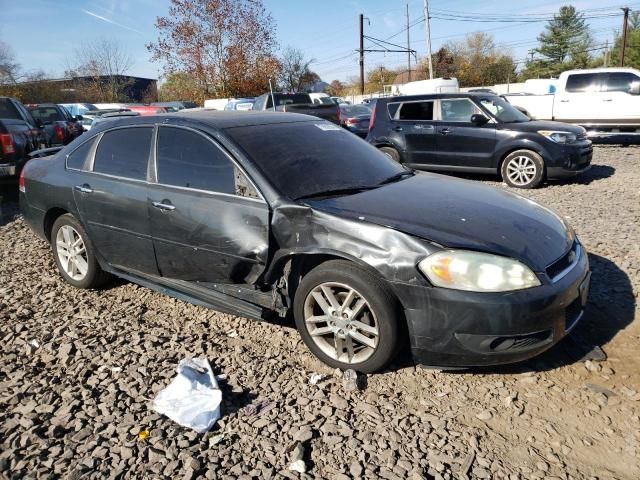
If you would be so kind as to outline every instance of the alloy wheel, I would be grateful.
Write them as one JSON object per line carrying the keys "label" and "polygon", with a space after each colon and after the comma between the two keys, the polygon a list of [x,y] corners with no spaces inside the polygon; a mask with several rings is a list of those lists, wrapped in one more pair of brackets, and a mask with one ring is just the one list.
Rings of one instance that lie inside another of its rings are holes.
{"label": "alloy wheel", "polygon": [[76,281],[82,281],[87,274],[89,265],[86,247],[82,238],[78,232],[71,225],[63,225],[58,231],[56,237],[56,250],[60,264],[65,273],[72,279]]}
{"label": "alloy wheel", "polygon": [[517,156],[511,159],[507,165],[506,172],[509,179],[513,184],[520,186],[525,186],[533,181],[537,172],[537,166],[531,158],[521,155],[522,156]]}
{"label": "alloy wheel", "polygon": [[369,303],[358,291],[345,284],[330,282],[326,282],[317,286],[307,295],[304,305],[304,320],[309,334],[314,342],[326,355],[338,361],[350,364],[354,364],[364,362],[374,354],[378,346],[379,340],[379,330],[376,316]]}

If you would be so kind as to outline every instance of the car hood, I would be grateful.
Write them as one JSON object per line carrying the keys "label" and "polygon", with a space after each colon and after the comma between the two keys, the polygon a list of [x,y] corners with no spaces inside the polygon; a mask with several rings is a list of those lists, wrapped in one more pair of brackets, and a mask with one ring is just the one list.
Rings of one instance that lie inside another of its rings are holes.
{"label": "car hood", "polygon": [[572,233],[568,231],[560,217],[539,204],[509,192],[476,183],[435,174],[418,173],[413,177],[356,194],[317,200],[306,200],[307,204],[313,208],[337,215],[389,227],[438,244],[447,248],[468,249],[492,253],[517,259],[537,271],[542,271],[549,265],[566,253],[573,241]]}
{"label": "car hood", "polygon": [[527,122],[501,123],[502,127],[506,129],[529,132],[535,132],[541,130],[564,131],[576,134],[579,134],[585,132],[582,127],[565,123],[552,121],[545,121],[534,120]]}

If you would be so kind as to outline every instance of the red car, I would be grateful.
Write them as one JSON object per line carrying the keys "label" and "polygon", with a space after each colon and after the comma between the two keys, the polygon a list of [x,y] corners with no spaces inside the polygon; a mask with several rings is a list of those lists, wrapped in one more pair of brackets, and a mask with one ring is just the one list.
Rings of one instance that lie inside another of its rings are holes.
{"label": "red car", "polygon": [[167,109],[165,107],[161,107],[148,105],[127,105],[126,108],[132,111],[137,112],[142,116],[147,116],[165,113],[167,113]]}

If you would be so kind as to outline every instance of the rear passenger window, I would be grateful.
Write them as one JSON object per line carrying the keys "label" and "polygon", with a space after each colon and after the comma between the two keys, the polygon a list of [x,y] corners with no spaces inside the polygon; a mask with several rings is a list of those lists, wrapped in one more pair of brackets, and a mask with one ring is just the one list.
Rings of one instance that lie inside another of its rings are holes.
{"label": "rear passenger window", "polygon": [[67,168],[81,170],[85,170],[85,162],[88,156],[95,141],[95,138],[85,142],[68,155],[67,160]]}
{"label": "rear passenger window", "polygon": [[148,159],[150,150],[153,127],[130,127],[109,131],[104,134],[97,147],[94,163],[94,171],[101,173],[139,180],[146,180]]}
{"label": "rear passenger window", "polygon": [[160,127],[158,134],[157,159],[157,167],[158,183],[174,186],[257,198],[258,194],[242,172],[234,164],[222,150],[202,135],[182,128]]}
{"label": "rear passenger window", "polygon": [[403,103],[400,107],[398,112],[396,114],[398,120],[415,120],[430,121],[434,119],[433,114],[434,107],[433,109],[434,101],[428,101],[426,102],[419,102]]}
{"label": "rear passenger window", "polygon": [[565,88],[566,92],[590,92],[599,91],[600,75],[593,73],[595,74],[573,74],[568,76]]}

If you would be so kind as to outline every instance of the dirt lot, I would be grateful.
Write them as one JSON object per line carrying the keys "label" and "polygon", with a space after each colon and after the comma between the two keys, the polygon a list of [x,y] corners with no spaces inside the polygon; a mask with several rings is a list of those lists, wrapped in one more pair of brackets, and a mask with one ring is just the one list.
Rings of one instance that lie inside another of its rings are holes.
{"label": "dirt lot", "polygon": [[[123,281],[101,291],[78,291],[64,284],[55,270],[49,248],[26,228],[19,216],[14,196],[5,187],[0,234],[0,475],[9,478],[276,478],[540,478],[640,479],[640,327],[638,299],[640,288],[640,148],[598,147],[592,170],[578,179],[523,193],[567,216],[589,251],[594,280],[587,315],[572,336],[548,353],[523,365],[468,372],[446,373],[418,368],[402,357],[388,372],[363,378],[363,391],[345,393],[340,377],[311,356],[291,326],[255,322],[186,304]],[[150,401],[169,382],[181,357],[208,356],[216,372],[229,376],[223,385],[223,416],[214,430],[200,436],[151,411]],[[262,415],[248,415],[243,408],[259,400],[273,401],[274,407]],[[581,361],[594,345],[601,346],[608,358],[604,361]],[[288,466],[300,455],[306,464],[306,475],[288,470]],[[311,386],[308,378],[313,372],[324,374],[320,382]],[[503,188],[494,179],[473,178]],[[148,438],[140,439],[139,432],[149,430]]]}

